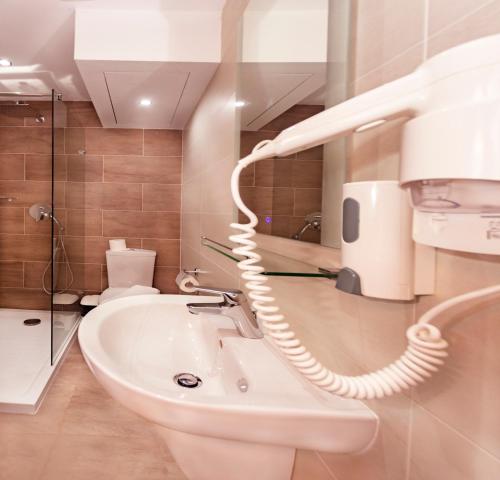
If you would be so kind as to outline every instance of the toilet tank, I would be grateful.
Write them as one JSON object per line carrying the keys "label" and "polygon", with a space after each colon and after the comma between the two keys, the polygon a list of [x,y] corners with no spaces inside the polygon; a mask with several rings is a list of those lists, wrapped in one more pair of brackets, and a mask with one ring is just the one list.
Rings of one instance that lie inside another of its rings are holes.
{"label": "toilet tank", "polygon": [[155,262],[156,252],[151,250],[137,249],[128,249],[118,251],[106,250],[107,271],[109,287],[130,287],[135,285],[139,285],[151,287],[153,282],[154,266]]}

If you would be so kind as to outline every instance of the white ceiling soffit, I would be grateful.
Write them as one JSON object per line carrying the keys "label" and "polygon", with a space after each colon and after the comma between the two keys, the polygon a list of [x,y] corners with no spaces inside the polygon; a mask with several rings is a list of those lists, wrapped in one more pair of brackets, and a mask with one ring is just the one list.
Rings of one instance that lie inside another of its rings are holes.
{"label": "white ceiling soffit", "polygon": [[326,63],[309,63],[305,64],[293,63],[243,63],[241,71],[241,94],[238,99],[243,101],[244,105],[241,112],[241,124],[243,130],[252,131],[258,130],[293,106],[316,92],[326,84]]}
{"label": "white ceiling soffit", "polygon": [[[218,13],[213,11],[188,12],[177,11],[166,14],[151,11],[109,10],[84,9],[76,11],[75,48],[75,61],[103,126],[125,128],[167,128],[182,129],[186,123],[218,66],[220,59],[220,29]],[[151,100],[151,105],[146,107],[140,105],[141,98]],[[196,41],[192,40],[195,31]]]}
{"label": "white ceiling soffit", "polygon": [[241,76],[241,84],[238,99],[243,102],[241,114],[242,130],[258,130],[296,104],[310,100],[317,104],[325,100],[321,92],[326,83],[328,28],[328,0],[313,0],[306,2],[299,0],[251,0],[243,18],[243,40]]}
{"label": "white ceiling soffit", "polygon": [[[88,100],[90,97],[74,60],[75,8],[102,10],[137,10],[155,12],[161,15],[184,12],[213,14],[217,24],[225,0],[48,0],[0,0],[0,56],[12,59],[13,67],[0,68],[0,80],[5,79],[4,85],[9,85],[9,89],[27,88],[32,93],[48,93],[45,89],[56,89],[67,100]],[[16,74],[18,82],[16,87]]]}

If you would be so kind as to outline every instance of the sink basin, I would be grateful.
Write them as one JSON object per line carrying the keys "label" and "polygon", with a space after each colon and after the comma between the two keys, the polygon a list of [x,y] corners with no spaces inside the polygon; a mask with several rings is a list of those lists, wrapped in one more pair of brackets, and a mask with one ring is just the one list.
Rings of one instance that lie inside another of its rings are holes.
{"label": "sink basin", "polygon": [[185,305],[190,302],[219,302],[219,297],[175,295],[146,295],[118,299],[98,307],[85,316],[79,328],[79,340],[83,354],[92,372],[107,391],[120,403],[155,423],[177,462],[188,478],[199,480],[223,478],[227,480],[264,479],[277,480],[290,478],[296,448],[342,453],[354,453],[368,448],[376,436],[378,420],[375,414],[359,401],[343,399],[323,392],[311,385],[292,369],[270,341],[241,338],[237,333],[230,318],[217,315],[192,315]]}

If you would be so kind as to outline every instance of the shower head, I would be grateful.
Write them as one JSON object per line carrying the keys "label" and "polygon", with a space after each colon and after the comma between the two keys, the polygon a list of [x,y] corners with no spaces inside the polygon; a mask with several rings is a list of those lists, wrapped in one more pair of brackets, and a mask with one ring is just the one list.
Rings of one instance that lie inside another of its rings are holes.
{"label": "shower head", "polygon": [[48,217],[52,215],[52,211],[50,206],[42,204],[33,204],[29,209],[29,213],[32,218],[37,222],[38,222],[44,218]]}
{"label": "shower head", "polygon": [[45,123],[45,116],[38,112],[37,111],[35,118],[35,122],[40,124]]}
{"label": "shower head", "polygon": [[51,207],[47,205],[38,203],[32,205],[29,209],[29,213],[32,218],[37,222],[46,218],[50,218],[56,223],[59,228],[60,233],[64,232],[64,228],[57,218],[53,215]]}
{"label": "shower head", "polygon": [[[44,115],[39,111],[38,111],[36,107],[24,100],[15,100],[17,101],[12,101],[0,102],[0,105],[10,107],[26,107],[31,111],[35,118],[35,122],[41,124],[45,123],[46,119]],[[22,116],[27,116],[26,114]]]}

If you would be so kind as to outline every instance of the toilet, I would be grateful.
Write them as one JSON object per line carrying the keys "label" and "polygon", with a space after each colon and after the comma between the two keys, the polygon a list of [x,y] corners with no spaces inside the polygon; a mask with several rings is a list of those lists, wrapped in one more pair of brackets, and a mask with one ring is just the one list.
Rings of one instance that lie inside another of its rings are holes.
{"label": "toilet", "polygon": [[154,250],[128,248],[123,250],[106,250],[107,275],[109,287],[103,291],[99,298],[99,304],[104,303],[112,299],[125,296],[141,294],[152,294],[159,293],[159,290],[152,288],[156,253]]}
{"label": "toilet", "polygon": [[156,255],[156,251],[151,250],[128,248],[124,248],[120,250],[106,250],[106,256],[108,283],[109,287],[104,290],[100,295],[87,295],[82,298],[80,302],[82,316],[86,315],[91,310],[101,304],[117,298],[136,295],[155,294],[160,294],[159,290],[152,287]]}

